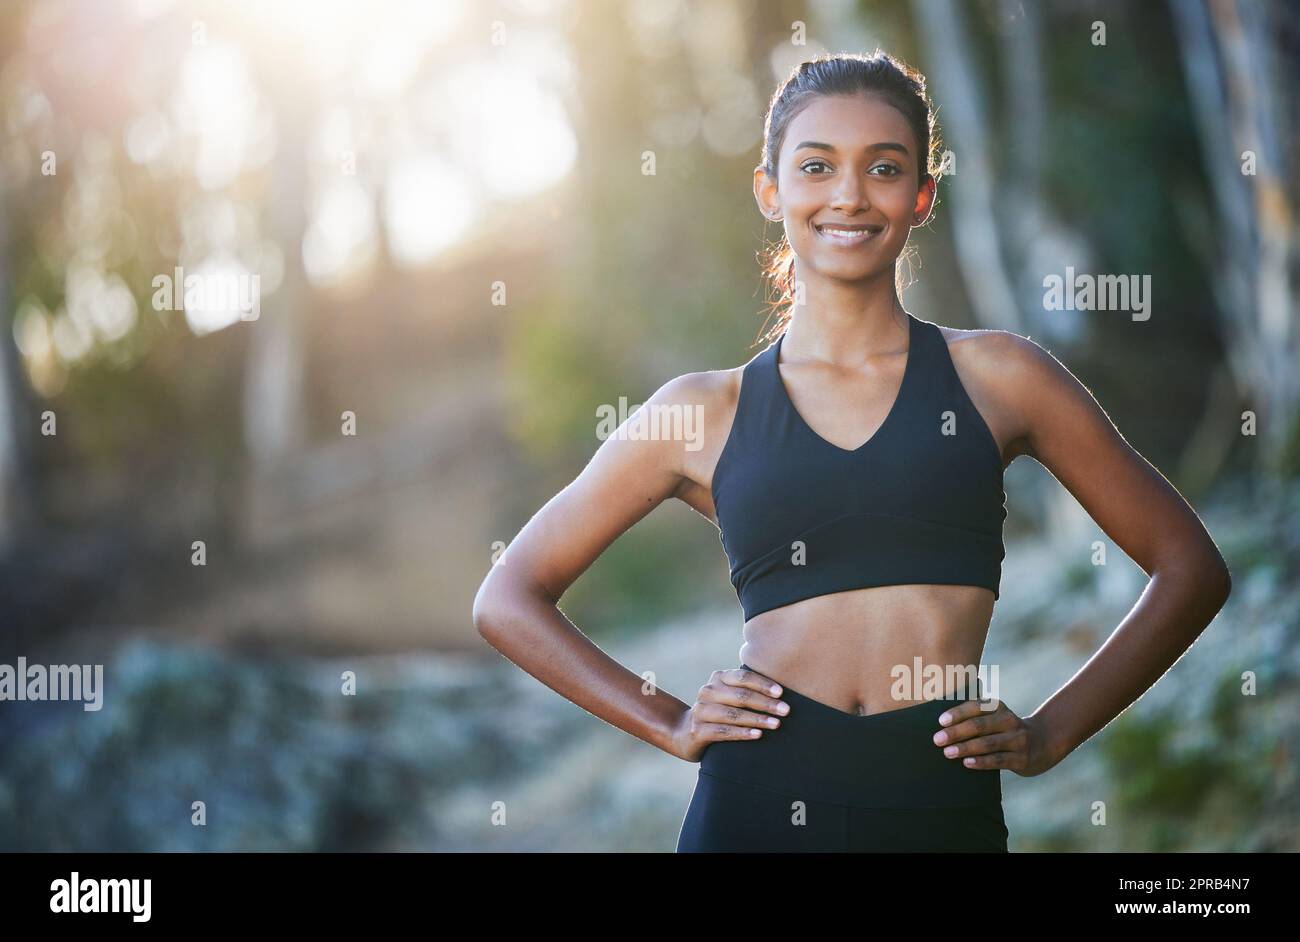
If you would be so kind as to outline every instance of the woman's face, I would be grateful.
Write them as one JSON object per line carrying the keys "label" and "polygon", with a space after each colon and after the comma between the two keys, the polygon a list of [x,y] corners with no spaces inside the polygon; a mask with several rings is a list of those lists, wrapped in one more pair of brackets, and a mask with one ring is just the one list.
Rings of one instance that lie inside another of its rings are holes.
{"label": "woman's face", "polygon": [[[783,217],[786,234],[803,278],[814,272],[835,279],[860,280],[893,268],[913,226],[924,222],[934,199],[933,179],[918,191],[919,167],[925,159],[906,120],[898,110],[875,96],[864,95],[849,97],[817,97],[789,123],[778,158],[778,180],[772,180],[760,167],[755,170],[755,195],[765,215]],[[857,231],[838,235],[831,231],[838,225]]]}

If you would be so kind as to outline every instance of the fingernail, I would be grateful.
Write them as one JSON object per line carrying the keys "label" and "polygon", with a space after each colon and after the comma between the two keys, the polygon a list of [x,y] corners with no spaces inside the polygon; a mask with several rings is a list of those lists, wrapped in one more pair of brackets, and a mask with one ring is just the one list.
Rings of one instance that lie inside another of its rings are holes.
{"label": "fingernail", "polygon": [[789,712],[789,705],[783,702],[777,705],[777,709],[779,713],[785,714]]}
{"label": "fingernail", "polygon": [[774,696],[778,696],[781,692],[781,688],[778,686],[774,686],[771,688],[771,692]]}
{"label": "fingernail", "polygon": [[946,732],[941,731],[935,734],[934,739],[934,743],[941,745],[946,742],[948,739]]}
{"label": "fingernail", "polygon": [[945,747],[944,752],[945,756],[950,757],[955,756],[958,750],[956,746],[950,746],[946,748]]}
{"label": "fingernail", "polygon": [[939,721],[941,725],[948,725],[952,719],[952,715],[946,712],[939,717]]}

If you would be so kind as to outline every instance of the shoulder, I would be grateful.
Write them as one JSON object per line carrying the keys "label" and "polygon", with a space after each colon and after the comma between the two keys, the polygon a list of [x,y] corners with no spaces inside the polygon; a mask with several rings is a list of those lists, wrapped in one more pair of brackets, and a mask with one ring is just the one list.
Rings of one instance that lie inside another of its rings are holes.
{"label": "shoulder", "polygon": [[1007,330],[995,329],[962,329],[937,325],[951,352],[955,355],[960,354],[976,361],[985,361],[993,359],[1012,360],[1033,355],[1032,350],[1043,350],[1038,344],[1028,338]]}
{"label": "shoulder", "polygon": [[675,376],[659,387],[647,402],[657,413],[679,416],[683,428],[691,430],[682,444],[672,448],[676,466],[684,482],[677,495],[707,517],[710,503],[707,496],[715,465],[737,413],[746,363],[734,367],[686,373]]}
{"label": "shoulder", "polygon": [[722,369],[683,373],[668,380],[656,390],[652,398],[665,403],[680,404],[721,398],[725,398],[732,386],[738,386],[739,374],[742,368],[738,367],[733,369]]}
{"label": "shoulder", "polygon": [[660,405],[703,405],[710,414],[722,411],[729,414],[736,407],[745,370],[761,351],[752,354],[748,360],[735,367],[684,373],[674,377],[661,385],[648,400]]}
{"label": "shoulder", "polygon": [[640,409],[646,411],[645,419],[656,422],[673,421],[703,436],[706,441],[713,438],[729,423],[737,408],[743,371],[743,366],[729,369],[709,370],[679,374],[661,384],[641,405]]}
{"label": "shoulder", "polygon": [[1061,422],[1077,423],[1104,418],[1104,413],[1086,386],[1050,352],[1031,338],[1010,331],[993,329],[964,330],[942,328],[954,366],[964,384],[1003,418],[1013,437],[1029,437]]}
{"label": "shoulder", "polygon": [[1021,388],[1031,388],[1035,382],[1050,382],[1054,379],[1063,380],[1070,374],[1058,360],[1034,340],[1007,330],[993,329],[965,330],[941,326],[941,332],[954,364],[965,377],[967,373],[988,386],[1008,392]]}

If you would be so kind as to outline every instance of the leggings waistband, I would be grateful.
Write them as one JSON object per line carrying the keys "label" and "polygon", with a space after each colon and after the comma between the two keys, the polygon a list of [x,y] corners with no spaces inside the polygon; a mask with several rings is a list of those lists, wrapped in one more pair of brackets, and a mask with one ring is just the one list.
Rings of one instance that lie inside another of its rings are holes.
{"label": "leggings waistband", "polygon": [[700,771],[719,778],[785,793],[793,797],[860,807],[893,808],[957,807],[1001,802],[1000,769],[968,769],[959,758],[946,758],[932,736],[942,728],[937,718],[948,708],[969,698],[950,696],[864,716],[846,713],[802,694],[776,679],[783,689],[779,698],[791,706],[777,729],[765,729],[757,740],[714,742],[704,751]]}

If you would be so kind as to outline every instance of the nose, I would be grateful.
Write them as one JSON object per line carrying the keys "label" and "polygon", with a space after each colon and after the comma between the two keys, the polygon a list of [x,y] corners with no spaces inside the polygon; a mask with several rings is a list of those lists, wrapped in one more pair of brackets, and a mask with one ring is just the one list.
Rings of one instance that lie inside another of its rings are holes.
{"label": "nose", "polygon": [[866,198],[867,188],[864,182],[857,173],[843,173],[837,181],[832,194],[831,207],[850,215],[860,208],[870,208]]}

